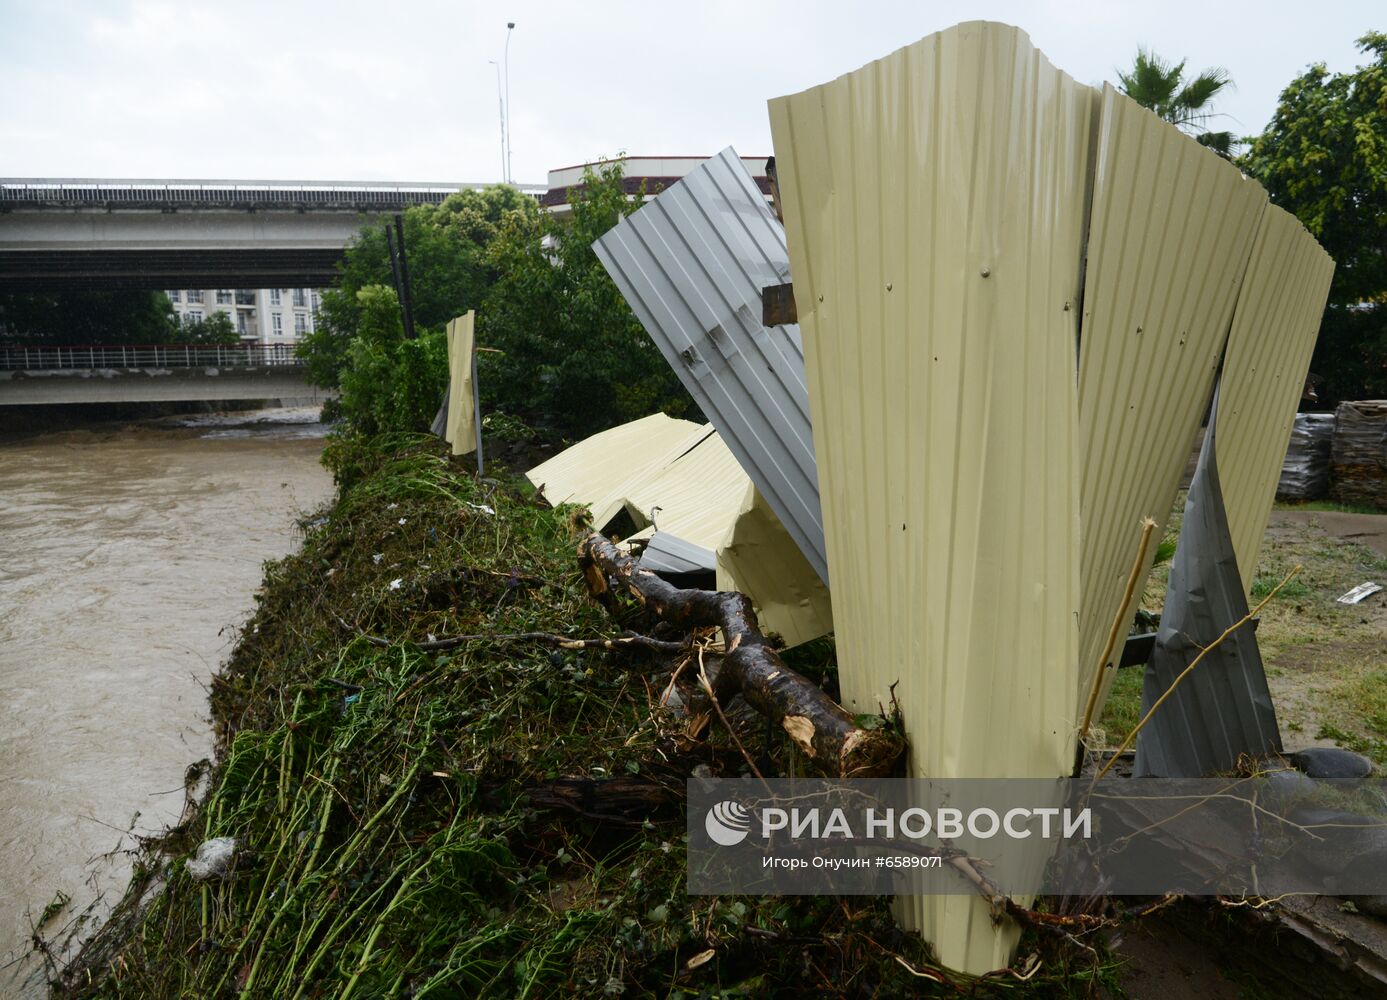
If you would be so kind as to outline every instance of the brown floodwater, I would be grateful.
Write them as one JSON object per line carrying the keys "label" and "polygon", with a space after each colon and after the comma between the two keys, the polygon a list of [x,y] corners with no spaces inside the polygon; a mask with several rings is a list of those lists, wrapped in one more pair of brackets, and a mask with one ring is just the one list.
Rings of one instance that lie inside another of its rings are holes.
{"label": "brown floodwater", "polygon": [[117,899],[129,874],[131,835],[153,833],[179,819],[187,766],[212,752],[205,690],[253,605],[264,562],[289,552],[301,537],[295,521],[331,496],[331,479],[319,463],[323,432],[313,409],[178,418],[105,429],[0,437],[0,996],[41,993],[41,971],[33,957],[12,963],[28,946],[32,924],[60,891],[73,900],[44,930],[53,935],[101,896],[94,918]]}

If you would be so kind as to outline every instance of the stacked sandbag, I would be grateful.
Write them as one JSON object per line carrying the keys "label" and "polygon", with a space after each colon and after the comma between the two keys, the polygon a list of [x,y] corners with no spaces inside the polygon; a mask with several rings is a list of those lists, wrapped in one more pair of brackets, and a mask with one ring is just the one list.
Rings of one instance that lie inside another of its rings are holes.
{"label": "stacked sandbag", "polygon": [[1331,453],[1336,415],[1329,413],[1297,413],[1295,418],[1276,493],[1278,500],[1305,501],[1323,498],[1328,492]]}
{"label": "stacked sandbag", "polygon": [[1332,471],[1335,497],[1341,502],[1364,505],[1387,509],[1387,400],[1341,402],[1336,412],[1336,423],[1332,447]]}

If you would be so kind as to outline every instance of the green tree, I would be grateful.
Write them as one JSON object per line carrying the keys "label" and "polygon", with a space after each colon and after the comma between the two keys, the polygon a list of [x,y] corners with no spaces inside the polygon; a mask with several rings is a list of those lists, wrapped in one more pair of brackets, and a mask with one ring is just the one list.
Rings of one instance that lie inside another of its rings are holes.
{"label": "green tree", "polygon": [[1373,60],[1349,73],[1330,74],[1322,63],[1314,65],[1284,88],[1271,123],[1252,143],[1239,165],[1268,189],[1272,202],[1295,214],[1337,262],[1336,270],[1311,369],[1323,379],[1321,397],[1326,402],[1355,398],[1387,396],[1387,215],[1387,34],[1372,31],[1358,40],[1359,48]]}
{"label": "green tree", "polygon": [[170,302],[163,292],[123,290],[14,293],[0,295],[0,339],[11,343],[37,345],[88,345],[159,344],[169,342],[175,335],[178,325]]}
{"label": "green tree", "polygon": [[[479,304],[497,275],[489,262],[488,247],[511,215],[537,217],[540,210],[533,199],[512,187],[497,185],[479,191],[470,189],[453,195],[437,206],[415,206],[404,214],[405,241],[416,330],[440,330],[454,317]],[[393,276],[382,224],[363,228],[344,255],[338,287],[324,291],[315,330],[303,339],[298,352],[306,362],[308,379],[323,388],[339,387],[351,344],[363,319],[364,303],[358,293],[372,285],[393,287]]]}
{"label": "green tree", "polygon": [[340,409],[354,430],[367,434],[426,428],[438,406],[447,371],[445,338],[442,331],[427,331],[411,342],[404,339],[397,296],[393,289],[380,285],[368,285],[357,292],[358,326],[347,349],[341,381]]}
{"label": "green tree", "polygon": [[693,410],[693,402],[638,322],[591,248],[594,241],[641,204],[626,193],[620,164],[611,164],[597,173],[589,171],[571,196],[569,216],[515,214],[490,247],[489,261],[496,276],[478,316],[478,342],[501,353],[483,353],[479,359],[479,385],[485,405],[526,418],[554,432],[570,436],[590,433],[661,409],[677,416]]}
{"label": "green tree", "polygon": [[1130,98],[1191,135],[1202,144],[1211,148],[1225,158],[1231,158],[1234,142],[1231,132],[1208,130],[1207,125],[1215,115],[1211,106],[1216,97],[1232,85],[1229,75],[1224,68],[1206,69],[1187,82],[1184,77],[1186,60],[1171,64],[1147,49],[1139,48],[1131,70],[1127,72],[1117,71],[1121,90]]}
{"label": "green tree", "polygon": [[435,208],[412,208],[404,220],[418,341],[404,342],[384,235],[379,227],[365,228],[345,254],[340,288],[325,292],[317,328],[300,346],[311,382],[341,390],[336,413],[357,430],[424,429],[432,416],[446,382],[445,322],[471,309],[477,309],[479,384],[485,408],[527,420],[552,436],[585,434],[662,409],[675,415],[691,411],[692,401],[640,326],[591,248],[592,242],[640,205],[626,190],[619,164],[589,173],[573,195],[565,218],[542,212],[534,201],[510,187],[458,194]]}

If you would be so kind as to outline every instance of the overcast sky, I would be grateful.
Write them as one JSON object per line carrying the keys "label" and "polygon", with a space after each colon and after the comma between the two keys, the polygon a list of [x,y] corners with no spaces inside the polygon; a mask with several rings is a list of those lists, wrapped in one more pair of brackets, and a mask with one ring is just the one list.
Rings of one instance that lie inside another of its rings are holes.
{"label": "overcast sky", "polygon": [[504,60],[508,19],[516,22],[509,50],[513,178],[543,184],[550,169],[612,155],[709,154],[733,143],[744,156],[771,153],[766,99],[817,85],[960,20],[984,18],[1020,25],[1055,64],[1086,84],[1112,80],[1142,44],[1169,58],[1187,58],[1191,70],[1225,66],[1237,88],[1220,102],[1226,129],[1255,134],[1268,122],[1281,88],[1313,62],[1341,72],[1364,62],[1353,41],[1370,29],[1387,29],[1387,7],[1380,0],[1293,2],[1031,0],[1027,2],[769,2],[765,0],[695,0],[685,3],[519,0],[508,2],[299,0],[0,0],[0,176],[494,181],[502,175],[496,61]]}

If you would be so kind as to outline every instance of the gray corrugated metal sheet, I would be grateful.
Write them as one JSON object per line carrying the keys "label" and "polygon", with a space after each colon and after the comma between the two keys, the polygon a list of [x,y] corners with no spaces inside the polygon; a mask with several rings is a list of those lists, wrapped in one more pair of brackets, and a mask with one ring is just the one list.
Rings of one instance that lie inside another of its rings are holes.
{"label": "gray corrugated metal sheet", "polygon": [[[1249,621],[1207,654],[1139,733],[1134,774],[1174,777],[1199,777],[1234,768],[1243,753],[1262,754],[1281,751],[1277,722],[1253,628]],[[1183,528],[1172,566],[1157,642],[1144,677],[1142,709],[1143,716],[1197,656],[1228,628],[1249,614],[1219,480],[1216,406],[1185,505]]]}
{"label": "gray corrugated metal sheet", "polygon": [[656,572],[679,573],[712,572],[716,570],[716,553],[712,550],[684,540],[667,531],[657,531],[650,538],[640,560],[640,565]]}
{"label": "gray corrugated metal sheet", "polygon": [[788,281],[789,267],[784,232],[734,150],[728,147],[612,229],[594,244],[594,250],[659,349],[721,435],[821,578],[827,581],[827,566],[800,334],[797,326],[764,327],[761,323],[761,287]]}

